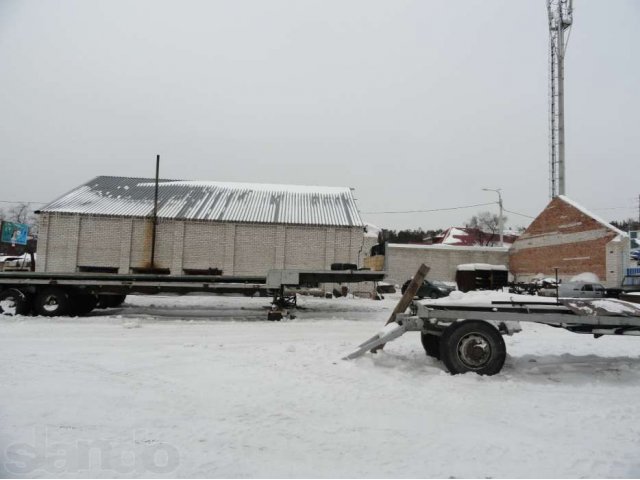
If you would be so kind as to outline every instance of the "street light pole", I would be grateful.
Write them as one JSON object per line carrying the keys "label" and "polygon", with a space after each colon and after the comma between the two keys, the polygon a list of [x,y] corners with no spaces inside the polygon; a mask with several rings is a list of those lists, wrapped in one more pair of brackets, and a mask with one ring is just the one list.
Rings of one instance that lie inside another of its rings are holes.
{"label": "street light pole", "polygon": [[499,215],[499,229],[500,243],[500,247],[504,247],[504,242],[503,233],[504,229],[503,220],[503,204],[501,194],[501,189],[493,189],[483,188],[482,191],[492,191],[498,193]]}

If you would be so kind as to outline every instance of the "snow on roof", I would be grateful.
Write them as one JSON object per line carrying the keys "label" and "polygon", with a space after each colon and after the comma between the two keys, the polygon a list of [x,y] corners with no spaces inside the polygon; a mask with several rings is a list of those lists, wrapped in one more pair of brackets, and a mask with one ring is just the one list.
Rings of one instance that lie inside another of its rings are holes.
{"label": "snow on roof", "polygon": [[503,265],[494,265],[482,263],[471,263],[467,264],[461,264],[457,266],[457,271],[466,271],[487,270],[497,270],[506,271],[507,267]]}
{"label": "snow on roof", "polygon": [[[332,194],[341,193],[349,189],[345,187],[313,186],[303,185],[273,184],[264,183],[236,182],[199,181],[182,180],[159,180],[159,187],[173,187],[208,188],[212,187],[225,188],[230,188],[240,190],[247,190],[263,192],[278,192],[299,193]],[[149,179],[148,181],[139,183],[138,186],[143,187],[155,187],[155,180]]]}
{"label": "snow on roof", "polygon": [[[170,180],[159,180],[158,217],[168,219],[202,220],[209,221],[342,226],[363,226],[351,189],[346,187],[305,186],[249,183]],[[41,209],[40,212],[137,217],[148,217],[153,213],[155,184],[154,179],[142,178],[99,176],[69,192]]]}
{"label": "snow on roof", "polygon": [[569,198],[565,195],[559,195],[558,198],[582,212],[584,214],[592,218],[607,228],[613,231],[622,237],[626,237],[629,235],[627,233],[615,227],[598,216],[594,214],[585,208]]}
{"label": "snow on roof", "polygon": [[[481,231],[477,229],[466,227],[449,227],[441,234],[434,237],[435,244],[443,245],[464,246],[471,246],[478,245],[482,240],[486,243],[499,244],[499,233]],[[518,235],[506,230],[503,234],[503,245],[511,245]]]}
{"label": "snow on roof", "polygon": [[378,238],[380,232],[382,232],[382,228],[368,222],[365,222],[365,227],[366,231],[365,233],[365,237],[376,238]]}
{"label": "snow on roof", "polygon": [[446,232],[444,238],[441,243],[447,245],[458,245],[464,243],[461,239],[455,237],[466,237],[469,233],[456,227],[450,227]]}
{"label": "snow on roof", "polygon": [[431,250],[446,250],[467,251],[490,252],[508,252],[509,247],[475,246],[460,246],[441,244],[424,245],[422,244],[407,244],[389,243],[386,247],[395,248],[420,249]]}

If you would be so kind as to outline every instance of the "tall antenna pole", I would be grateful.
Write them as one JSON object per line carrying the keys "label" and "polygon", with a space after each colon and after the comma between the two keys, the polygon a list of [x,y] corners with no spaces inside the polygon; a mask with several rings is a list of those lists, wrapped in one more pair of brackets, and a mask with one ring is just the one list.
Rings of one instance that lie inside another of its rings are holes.
{"label": "tall antenna pole", "polygon": [[156,162],[155,188],[154,197],[154,202],[152,222],[151,256],[150,263],[151,269],[154,270],[155,268],[155,249],[156,245],[157,223],[158,192],[159,182],[159,177],[160,155],[157,155]]}
{"label": "tall antenna pole", "polygon": [[550,191],[551,197],[565,194],[565,140],[564,117],[564,58],[569,34],[572,23],[572,0],[547,0],[547,4],[550,39]]}

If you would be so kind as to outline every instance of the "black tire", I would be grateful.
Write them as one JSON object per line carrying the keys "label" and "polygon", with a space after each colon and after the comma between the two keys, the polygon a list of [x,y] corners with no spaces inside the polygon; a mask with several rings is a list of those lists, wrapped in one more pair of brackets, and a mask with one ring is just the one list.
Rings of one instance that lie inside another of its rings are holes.
{"label": "black tire", "polygon": [[97,308],[103,309],[110,308],[114,308],[119,306],[126,300],[126,295],[98,295],[98,299]]}
{"label": "black tire", "polygon": [[331,269],[332,271],[339,270],[357,270],[358,268],[356,264],[348,263],[334,263],[332,264],[331,265]]}
{"label": "black tire", "polygon": [[118,307],[123,304],[126,298],[126,295],[122,294],[118,294],[120,295],[112,295],[110,296],[109,307],[113,308]]}
{"label": "black tire", "polygon": [[29,296],[17,289],[8,289],[0,292],[0,315],[25,315],[29,313],[31,306],[31,302]]}
{"label": "black tire", "polygon": [[70,298],[70,312],[75,315],[81,316],[89,314],[96,306],[98,302],[98,299],[96,295],[92,295],[80,295],[74,296]]}
{"label": "black tire", "polygon": [[440,351],[441,359],[451,374],[463,373],[471,371],[481,375],[493,375],[498,373],[503,367],[506,357],[506,346],[500,332],[489,323],[475,320],[468,320],[451,324],[444,332],[440,339]]}
{"label": "black tire", "polygon": [[34,303],[35,312],[39,315],[50,317],[64,315],[69,312],[70,302],[68,293],[60,288],[53,287],[51,288],[45,288],[37,293]]}
{"label": "black tire", "polygon": [[421,333],[421,339],[422,345],[428,357],[429,356],[440,360],[440,336],[428,333]]}

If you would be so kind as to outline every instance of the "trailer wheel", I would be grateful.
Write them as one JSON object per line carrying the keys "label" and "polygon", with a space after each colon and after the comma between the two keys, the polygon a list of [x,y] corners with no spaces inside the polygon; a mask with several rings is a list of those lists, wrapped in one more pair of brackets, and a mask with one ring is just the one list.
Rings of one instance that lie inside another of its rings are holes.
{"label": "trailer wheel", "polygon": [[422,345],[428,357],[429,356],[440,360],[440,340],[439,336],[433,334],[427,333],[421,333],[421,339]]}
{"label": "trailer wheel", "polygon": [[64,315],[68,312],[70,303],[68,293],[62,289],[53,287],[41,290],[36,296],[34,304],[35,310],[37,314],[50,317]]}
{"label": "trailer wheel", "polygon": [[126,299],[126,295],[98,295],[98,299],[97,308],[104,309],[108,308],[112,308],[120,306]]}
{"label": "trailer wheel", "polygon": [[126,295],[121,294],[119,295],[111,295],[111,299],[109,305],[111,308],[117,307],[123,304],[126,298]]}
{"label": "trailer wheel", "polygon": [[490,324],[482,321],[470,320],[451,324],[444,332],[440,340],[440,347],[441,359],[451,374],[455,374],[473,371],[481,375],[493,375],[498,373],[503,366],[506,358],[506,346],[500,332]]}
{"label": "trailer wheel", "polygon": [[86,315],[92,311],[96,307],[98,300],[96,295],[87,294],[89,295],[77,295],[70,298],[70,311],[75,315],[81,316]]}
{"label": "trailer wheel", "polygon": [[24,315],[28,313],[30,309],[30,298],[18,289],[8,289],[0,292],[0,314],[5,315]]}

